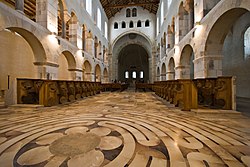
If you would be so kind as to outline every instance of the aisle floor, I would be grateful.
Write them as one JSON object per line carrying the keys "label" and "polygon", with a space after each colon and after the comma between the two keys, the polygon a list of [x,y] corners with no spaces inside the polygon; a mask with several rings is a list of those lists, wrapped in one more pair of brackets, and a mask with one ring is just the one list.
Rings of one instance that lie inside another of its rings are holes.
{"label": "aisle floor", "polygon": [[250,118],[237,113],[218,110],[219,111],[195,111],[185,112],[178,109],[163,101],[150,92],[145,93],[128,91],[120,93],[104,93],[84,99],[70,104],[47,108],[41,107],[36,107],[18,106],[0,110],[0,166],[6,167],[13,166],[33,166],[38,167],[42,166],[51,167],[61,166],[78,167],[100,166],[121,167],[125,166],[134,167],[159,167],[163,166],[180,167],[198,167],[202,166],[221,167],[239,167],[250,166]]}

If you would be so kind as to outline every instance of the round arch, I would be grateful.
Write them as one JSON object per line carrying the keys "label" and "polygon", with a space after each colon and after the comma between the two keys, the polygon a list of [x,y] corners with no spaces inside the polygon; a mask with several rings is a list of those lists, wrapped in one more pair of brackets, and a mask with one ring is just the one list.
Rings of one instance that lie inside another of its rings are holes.
{"label": "round arch", "polygon": [[194,56],[194,52],[192,46],[188,44],[189,45],[185,45],[182,50],[181,53],[180,57],[179,66],[181,69],[180,75],[179,78],[184,79],[194,79],[194,62],[193,64]]}
{"label": "round arch", "polygon": [[168,66],[167,79],[168,80],[174,80],[175,78],[175,62],[173,57],[172,56],[169,60]]}
{"label": "round arch", "polygon": [[160,67],[157,67],[157,73],[156,80],[159,81],[160,81]]}
{"label": "round arch", "polygon": [[167,80],[166,79],[166,66],[164,62],[161,67],[161,81]]}
{"label": "round arch", "polygon": [[95,82],[101,82],[101,68],[99,64],[98,63],[95,67]]}
{"label": "round arch", "polygon": [[63,80],[74,80],[75,78],[73,74],[73,70],[77,69],[76,68],[76,62],[75,58],[71,52],[69,51],[63,51],[59,57],[58,60],[59,67],[58,70],[58,79]]}
{"label": "round arch", "polygon": [[154,75],[152,72],[152,46],[150,41],[146,35],[135,31],[130,31],[121,35],[117,38],[116,38],[114,42],[111,46],[112,50],[112,62],[110,70],[110,75],[112,80],[117,80],[118,78],[118,64],[119,54],[126,46],[131,45],[137,45],[144,49],[145,49],[146,53],[148,56],[149,68],[148,66],[149,72],[149,81],[153,83],[153,79]]}
{"label": "round arch", "polygon": [[107,83],[109,82],[109,76],[107,68],[105,66],[103,73],[103,75],[104,81],[102,82]]}
{"label": "round arch", "polygon": [[92,81],[92,67],[89,61],[87,60],[85,60],[83,64],[83,72],[84,70],[83,75],[83,80],[86,81]]}
{"label": "round arch", "polygon": [[28,43],[32,49],[33,52],[35,57],[33,58],[35,58],[35,62],[46,62],[46,55],[45,50],[39,39],[32,33],[29,31],[23,28],[17,27],[8,27],[10,28],[5,28],[7,29],[11,31],[11,32],[15,32],[19,35],[23,37]]}
{"label": "round arch", "polygon": [[[250,61],[244,59],[244,34],[246,27],[250,27],[250,5],[244,1],[241,1],[235,8],[235,5],[228,5],[225,3],[222,7],[221,5],[221,10],[214,12],[219,17],[212,18],[211,23],[206,29],[207,31],[204,35],[206,39],[202,49],[204,49],[204,69],[204,73],[205,77],[217,77],[222,75],[227,76],[236,76],[236,98],[237,110],[242,110],[243,112],[245,108],[249,108],[250,106],[246,107],[245,102],[241,102],[241,98],[250,99],[250,91],[248,88],[250,83],[247,78],[250,78],[250,74],[248,72],[250,69]],[[249,101],[248,99],[248,104],[250,104]]]}

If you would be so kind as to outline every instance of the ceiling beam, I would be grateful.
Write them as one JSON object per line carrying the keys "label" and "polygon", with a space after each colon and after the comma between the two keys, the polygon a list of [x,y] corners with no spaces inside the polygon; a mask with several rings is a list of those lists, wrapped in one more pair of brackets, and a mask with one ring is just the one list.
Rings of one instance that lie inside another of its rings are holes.
{"label": "ceiling beam", "polygon": [[103,8],[124,8],[133,6],[137,6],[152,5],[159,4],[159,0],[155,0],[157,1],[151,2],[140,3],[128,4],[122,4],[108,5]]}

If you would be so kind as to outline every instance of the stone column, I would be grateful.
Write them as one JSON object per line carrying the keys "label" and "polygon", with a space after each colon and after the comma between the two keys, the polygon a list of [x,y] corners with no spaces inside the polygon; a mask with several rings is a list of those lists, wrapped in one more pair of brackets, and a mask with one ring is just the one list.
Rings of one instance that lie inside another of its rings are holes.
{"label": "stone column", "polygon": [[46,28],[52,32],[57,34],[58,32],[58,23],[57,19],[58,11],[57,13],[58,4],[53,0],[36,0],[36,22]]}
{"label": "stone column", "polygon": [[94,39],[90,36],[88,36],[86,40],[86,51],[94,57]]}
{"label": "stone column", "polygon": [[185,68],[185,66],[179,66],[175,67],[175,75],[176,73],[175,79],[184,79],[183,76],[183,72]]}
{"label": "stone column", "polygon": [[78,33],[77,32],[78,26],[78,22],[76,17],[74,16],[72,17],[71,18],[71,19],[69,23],[69,41],[73,44],[77,46],[77,40],[78,36],[77,35]]}
{"label": "stone column", "polygon": [[166,73],[162,73],[164,74],[161,74],[161,81],[165,81],[166,79]]}
{"label": "stone column", "polygon": [[194,78],[211,78],[215,77],[222,76],[222,55],[208,55],[197,58],[193,61],[194,63]]}
{"label": "stone column", "polygon": [[19,11],[23,13],[24,11],[24,0],[15,0],[15,10]]}
{"label": "stone column", "polygon": [[167,78],[165,79],[170,80],[175,80],[175,72],[167,72],[166,76],[167,74]]}

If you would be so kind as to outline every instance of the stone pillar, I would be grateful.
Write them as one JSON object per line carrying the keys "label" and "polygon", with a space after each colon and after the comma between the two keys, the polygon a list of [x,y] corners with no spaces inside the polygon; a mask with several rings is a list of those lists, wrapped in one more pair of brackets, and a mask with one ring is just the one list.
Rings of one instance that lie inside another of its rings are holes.
{"label": "stone pillar", "polygon": [[57,1],[51,0],[36,0],[36,22],[46,28],[52,32],[57,34],[58,32],[58,27],[57,29],[58,24],[57,17],[58,13],[57,10],[58,6]]}
{"label": "stone pillar", "polygon": [[166,79],[169,80],[175,80],[175,72],[167,72],[166,76],[167,74]]}
{"label": "stone pillar", "polygon": [[180,78],[178,79],[190,79],[190,66],[181,66],[180,69]]}
{"label": "stone pillar", "polygon": [[23,13],[24,11],[24,0],[15,0],[15,10],[19,11]]}
{"label": "stone pillar", "polygon": [[211,78],[215,77],[222,76],[222,55],[209,55],[201,57],[200,57],[194,60],[194,78]]}
{"label": "stone pillar", "polygon": [[86,48],[86,34],[87,32],[85,28],[83,26],[82,37],[82,48],[85,52]]}
{"label": "stone pillar", "polygon": [[94,57],[97,58],[99,57],[98,48],[98,42],[95,41],[94,46]]}
{"label": "stone pillar", "polygon": [[185,68],[185,66],[178,66],[176,67],[175,68],[175,74],[176,74],[175,78],[178,79],[184,79],[183,76],[183,72]]}
{"label": "stone pillar", "polygon": [[166,73],[162,73],[164,74],[161,74],[161,81],[165,81],[166,79]]}
{"label": "stone pillar", "polygon": [[77,32],[78,26],[78,22],[76,17],[74,16],[72,17],[71,18],[71,19],[69,23],[69,41],[73,44],[77,46],[77,40],[78,36],[77,35],[78,33]]}
{"label": "stone pillar", "polygon": [[94,57],[94,39],[92,37],[88,36],[86,40],[86,51]]}

